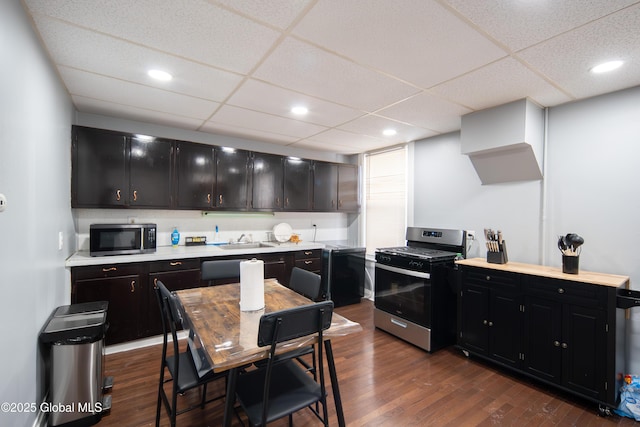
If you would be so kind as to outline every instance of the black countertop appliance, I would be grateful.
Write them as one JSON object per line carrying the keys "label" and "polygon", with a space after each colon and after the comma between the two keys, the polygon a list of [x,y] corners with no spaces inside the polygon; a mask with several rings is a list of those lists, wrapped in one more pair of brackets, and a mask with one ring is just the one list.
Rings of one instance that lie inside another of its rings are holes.
{"label": "black countertop appliance", "polygon": [[333,241],[329,242],[319,242],[326,244],[322,252],[322,275],[321,290],[323,298],[332,300],[336,307],[352,304],[359,303],[364,295],[365,267],[365,257],[366,249],[363,247],[352,246],[347,241]]}

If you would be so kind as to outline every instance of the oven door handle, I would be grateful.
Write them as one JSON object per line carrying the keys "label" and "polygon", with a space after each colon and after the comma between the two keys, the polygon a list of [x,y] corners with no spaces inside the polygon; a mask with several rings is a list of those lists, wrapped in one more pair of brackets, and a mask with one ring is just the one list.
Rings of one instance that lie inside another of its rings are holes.
{"label": "oven door handle", "polygon": [[379,268],[385,270],[396,273],[424,279],[430,279],[430,274],[428,273],[421,272],[410,270],[399,268],[378,263],[376,263],[375,268]]}

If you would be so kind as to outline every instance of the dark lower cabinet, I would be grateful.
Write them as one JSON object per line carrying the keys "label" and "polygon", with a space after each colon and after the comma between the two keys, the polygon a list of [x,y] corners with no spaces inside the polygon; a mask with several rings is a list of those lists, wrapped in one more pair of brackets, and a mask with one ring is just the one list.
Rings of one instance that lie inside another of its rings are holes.
{"label": "dark lower cabinet", "polygon": [[162,328],[159,305],[154,286],[156,281],[159,280],[166,286],[169,291],[175,291],[200,287],[200,264],[198,259],[177,259],[179,260],[161,261],[152,262],[148,263],[148,285],[147,308],[145,316],[146,325],[145,330],[145,336],[150,336],[157,335],[162,333]]}
{"label": "dark lower cabinet", "polygon": [[[510,267],[478,268],[477,264],[490,265],[483,261],[465,260],[469,265],[459,264],[460,284],[458,303],[458,346],[467,353],[484,358],[597,403],[602,410],[616,406],[624,368],[624,314],[616,308],[617,290],[628,285],[628,278],[600,274],[603,284],[593,283],[594,273],[583,283],[578,276],[573,280],[554,277],[543,268],[522,264],[524,273],[503,271]],[[540,275],[528,273],[540,270]],[[555,276],[568,276],[557,272]]]}
{"label": "dark lower cabinet", "polygon": [[72,269],[71,304],[105,300],[109,302],[107,317],[107,321],[109,325],[105,338],[106,345],[110,345],[137,339],[144,335],[145,331],[140,316],[146,306],[147,294],[143,265],[139,264],[115,264],[93,267],[80,267]]}
{"label": "dark lower cabinet", "polygon": [[464,269],[462,287],[459,300],[459,308],[460,324],[458,336],[460,344],[477,353],[491,358],[507,366],[516,367],[520,366],[520,348],[522,316],[520,298],[520,288],[519,279],[516,275],[500,272],[487,272],[475,269]]}

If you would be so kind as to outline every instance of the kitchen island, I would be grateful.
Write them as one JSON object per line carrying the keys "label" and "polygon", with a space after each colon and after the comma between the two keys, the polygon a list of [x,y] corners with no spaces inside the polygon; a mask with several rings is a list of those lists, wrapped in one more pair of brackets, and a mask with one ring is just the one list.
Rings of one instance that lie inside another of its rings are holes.
{"label": "kitchen island", "polygon": [[583,271],[578,274],[566,274],[559,268],[512,262],[504,264],[492,264],[481,258],[456,261],[459,270],[457,346],[466,354],[482,358],[598,404],[601,411],[606,412],[617,405],[618,393],[625,370],[625,310],[617,308],[617,297],[620,292],[629,288],[629,277],[625,276]]}

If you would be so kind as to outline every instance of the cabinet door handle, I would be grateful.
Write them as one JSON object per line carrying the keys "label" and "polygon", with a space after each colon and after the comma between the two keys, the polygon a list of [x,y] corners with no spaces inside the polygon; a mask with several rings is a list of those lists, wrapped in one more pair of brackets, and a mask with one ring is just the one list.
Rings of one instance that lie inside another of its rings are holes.
{"label": "cabinet door handle", "polygon": [[211,202],[211,195],[209,192],[207,195],[207,203],[210,204]]}
{"label": "cabinet door handle", "polygon": [[313,261],[309,260],[307,260],[303,262],[306,264],[304,265],[308,265],[313,263]]}
{"label": "cabinet door handle", "polygon": [[339,208],[342,207],[342,200],[338,199],[338,206]]}
{"label": "cabinet door handle", "polygon": [[178,261],[176,262],[172,262],[171,261],[170,266],[177,266],[182,265],[182,262]]}
{"label": "cabinet door handle", "polygon": [[561,346],[564,350],[565,349],[569,347],[568,346],[566,343],[562,343]]}
{"label": "cabinet door handle", "polygon": [[304,254],[307,255],[312,255],[312,251],[305,251]]}
{"label": "cabinet door handle", "polygon": [[219,196],[219,204],[222,205],[223,203],[223,196],[221,193]]}
{"label": "cabinet door handle", "polygon": [[121,191],[122,190],[118,189],[116,191],[116,200],[119,201],[121,200]]}
{"label": "cabinet door handle", "polygon": [[558,288],[558,293],[563,294],[565,291],[563,288]]}
{"label": "cabinet door handle", "polygon": [[560,347],[560,342],[556,340],[556,341],[553,342],[553,345],[556,347]]}
{"label": "cabinet door handle", "polygon": [[130,292],[133,293],[135,292],[135,280],[132,280],[130,286]]}
{"label": "cabinet door handle", "polygon": [[493,326],[493,322],[491,321],[489,321],[488,326],[492,327]]}
{"label": "cabinet door handle", "polygon": [[484,325],[487,325],[488,323],[487,319],[486,321],[485,319],[483,322]]}
{"label": "cabinet door handle", "polygon": [[279,197],[276,197],[275,205],[278,207],[280,206],[280,201]]}
{"label": "cabinet door handle", "polygon": [[134,190],[133,193],[133,200],[136,201],[137,201],[137,190]]}
{"label": "cabinet door handle", "polygon": [[486,278],[487,281],[490,281],[491,280],[491,276],[487,275]]}
{"label": "cabinet door handle", "polygon": [[154,285],[154,289],[158,289],[157,283],[158,281],[157,277],[156,279],[155,277],[153,281]]}
{"label": "cabinet door handle", "polygon": [[289,198],[287,198],[289,197],[285,198],[285,206],[289,206]]}
{"label": "cabinet door handle", "polygon": [[334,207],[335,205],[335,201],[333,198],[331,201],[331,207]]}
{"label": "cabinet door handle", "polygon": [[104,272],[117,271],[117,267],[112,267],[108,268],[102,268],[103,273]]}

